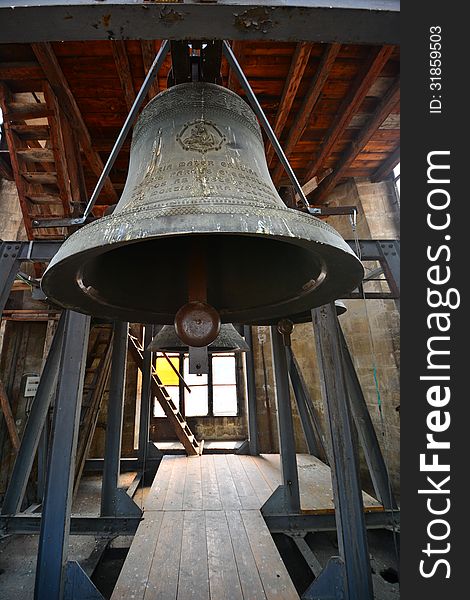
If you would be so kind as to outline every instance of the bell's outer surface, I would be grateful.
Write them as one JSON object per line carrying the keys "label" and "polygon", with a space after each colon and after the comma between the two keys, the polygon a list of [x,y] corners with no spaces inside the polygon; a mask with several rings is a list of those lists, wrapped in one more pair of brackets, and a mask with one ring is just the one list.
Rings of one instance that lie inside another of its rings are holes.
{"label": "bell's outer surface", "polygon": [[310,215],[285,207],[269,176],[260,129],[254,113],[244,100],[226,88],[206,83],[188,83],[172,87],[156,96],[144,109],[134,129],[128,176],[121,198],[113,213],[84,226],[65,241],[45,272],[42,282],[44,293],[62,306],[84,313],[126,321],[167,324],[173,323],[175,312],[188,301],[187,281],[188,257],[194,250],[194,241],[207,249],[207,302],[219,311],[222,322],[243,323],[295,314],[326,303],[353,289],[363,278],[363,266],[348,245],[332,227]]}
{"label": "bell's outer surface", "polygon": [[[249,351],[249,346],[240,334],[236,330],[232,324],[222,324],[218,336],[208,347],[208,353],[229,352],[245,352]],[[160,351],[169,352],[186,352],[190,349],[179,338],[173,325],[165,325],[155,336],[149,345],[147,349],[154,352]]]}

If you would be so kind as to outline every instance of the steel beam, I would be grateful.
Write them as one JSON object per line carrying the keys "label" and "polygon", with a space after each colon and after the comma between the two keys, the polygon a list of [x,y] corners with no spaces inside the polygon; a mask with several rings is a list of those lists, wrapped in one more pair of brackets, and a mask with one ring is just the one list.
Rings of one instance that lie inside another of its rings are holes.
{"label": "steel beam", "polygon": [[128,322],[114,322],[112,358],[106,428],[103,474],[101,496],[101,516],[112,516],[116,514],[116,492],[118,485],[120,470],[121,439],[122,435],[127,354]]}
{"label": "steel beam", "polygon": [[283,339],[277,328],[273,326],[271,330],[271,340],[277,409],[281,470],[286,513],[298,513],[300,509],[300,497],[296,455],[296,450],[291,406],[286,355]]}
{"label": "steel beam", "polygon": [[80,413],[82,398],[90,320],[89,316],[67,310],[64,325],[64,338],[61,356],[53,421],[53,430],[40,531],[34,600],[59,600],[63,597],[70,525],[70,516]]}
{"label": "steel beam", "polygon": [[21,243],[17,242],[2,242],[0,245],[0,319],[10,294],[11,289],[16,276],[19,270],[20,264],[18,257],[21,247]]}
{"label": "steel beam", "polygon": [[31,407],[31,411],[24,430],[21,443],[4,499],[1,514],[14,514],[21,510],[22,503],[38,446],[52,400],[56,391],[63,342],[66,313],[63,313],[59,321],[41,376],[34,400]]}
{"label": "steel beam", "polygon": [[345,584],[346,598],[352,600],[373,600],[373,593],[361,487],[359,477],[358,460],[352,430],[340,341],[338,332],[339,328],[334,302],[312,310],[317,356],[322,377],[322,393],[327,419],[327,434],[330,440],[331,456],[331,468],[338,539],[339,553],[345,564]]}
{"label": "steel beam", "polygon": [[248,424],[248,433],[249,453],[252,455],[259,455],[257,411],[257,405],[254,361],[253,346],[252,331],[251,326],[244,326],[244,337],[250,349],[245,355],[246,365],[247,387]]}
{"label": "steel beam", "polygon": [[351,411],[361,444],[377,498],[385,508],[397,509],[397,504],[393,494],[386,466],[377,437],[355,368],[341,327],[338,323],[338,329],[343,357],[345,374]]}
{"label": "steel beam", "polygon": [[[70,535],[107,535],[111,536],[118,535],[133,535],[141,521],[141,517],[106,517],[84,516],[70,516]],[[40,533],[41,521],[41,514],[22,514],[13,516],[0,516],[0,531],[2,535],[20,534],[23,535],[35,535]]]}
{"label": "steel beam", "polygon": [[26,0],[12,1],[0,6],[0,42],[14,43],[71,40],[148,39],[199,39],[203,40],[218,39],[296,41],[380,44],[399,44],[399,0],[258,0],[252,3],[244,0],[218,0],[217,4],[211,3],[200,3],[184,0],[172,7],[158,2],[137,2],[133,0],[118,0],[103,2],[92,0]]}
{"label": "steel beam", "polygon": [[[282,515],[265,515],[264,518],[271,533],[282,533],[291,534],[296,532],[301,533],[329,531],[336,531],[336,523],[335,514],[333,513]],[[376,511],[364,512],[364,518],[367,529],[377,529],[392,528],[396,530],[400,524],[400,511],[383,510],[385,511]]]}
{"label": "steel beam", "polygon": [[140,417],[139,429],[138,456],[144,466],[148,452],[149,437],[151,406],[151,387],[152,363],[153,353],[147,350],[147,348],[153,338],[153,326],[146,323],[144,335],[144,347],[143,352],[141,394]]}
{"label": "steel beam", "polygon": [[315,410],[299,367],[292,350],[292,347],[286,347],[289,375],[301,422],[309,453],[327,462],[328,458],[322,438],[321,427],[316,415]]}

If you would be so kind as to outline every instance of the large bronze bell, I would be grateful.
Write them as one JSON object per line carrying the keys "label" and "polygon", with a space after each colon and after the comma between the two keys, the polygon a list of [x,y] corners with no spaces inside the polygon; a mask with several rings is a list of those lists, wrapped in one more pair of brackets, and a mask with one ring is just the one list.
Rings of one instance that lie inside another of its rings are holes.
{"label": "large bronze bell", "polygon": [[[232,324],[222,324],[217,338],[207,347],[208,353],[241,352],[245,352],[249,351],[249,346]],[[174,327],[170,325],[165,325],[153,338],[147,349],[154,352],[160,351],[169,352],[188,352],[189,347],[180,340]]]}
{"label": "large bronze bell", "polygon": [[[177,85],[159,94],[146,106],[134,128],[128,177],[122,196],[113,213],[85,226],[66,240],[44,274],[42,285],[47,296],[63,306],[88,314],[134,322],[172,324],[178,310],[192,300],[205,302],[216,309],[222,322],[243,323],[295,314],[326,303],[356,287],[363,277],[363,266],[346,243],[332,227],[308,214],[286,208],[269,177],[260,128],[253,112],[242,98],[225,88],[212,84],[198,82]],[[200,268],[204,290],[194,293],[194,270]]]}

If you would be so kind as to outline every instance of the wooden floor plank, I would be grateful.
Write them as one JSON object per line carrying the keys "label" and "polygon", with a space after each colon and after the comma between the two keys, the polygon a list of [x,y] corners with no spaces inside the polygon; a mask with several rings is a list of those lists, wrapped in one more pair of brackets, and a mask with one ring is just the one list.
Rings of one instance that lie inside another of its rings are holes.
{"label": "wooden floor plank", "polygon": [[159,536],[157,541],[148,579],[148,585],[144,596],[144,600],[176,600],[177,596],[179,568],[180,564],[184,512],[180,510],[176,511],[164,511]]}
{"label": "wooden floor plank", "polygon": [[241,514],[247,535],[263,586],[267,600],[300,600],[285,566],[278,552],[271,535],[263,518],[259,511],[251,510],[242,510]]}
{"label": "wooden floor plank", "polygon": [[164,513],[162,512],[151,512],[144,513],[144,517],[137,530],[112,595],[112,600],[125,600],[132,598],[136,600],[143,599],[147,585],[149,574],[151,568],[154,548],[159,536]]}
{"label": "wooden floor plank", "polygon": [[226,456],[228,465],[232,475],[237,491],[243,509],[259,509],[261,506],[259,499],[241,463],[240,456],[232,454]]}
{"label": "wooden floor plank", "polygon": [[222,503],[220,497],[219,488],[215,468],[213,455],[202,455],[200,459],[201,461],[201,474],[202,478],[201,482],[202,486],[203,506],[204,510],[222,510]]}
{"label": "wooden floor plank", "polygon": [[271,495],[275,488],[270,486],[257,466],[254,459],[258,457],[246,456],[240,456],[241,463],[260,501],[261,507]]}
{"label": "wooden floor plank", "polygon": [[242,590],[243,596],[245,600],[266,600],[266,597],[254,557],[251,551],[250,545],[241,515],[239,511],[227,511],[226,514],[231,540],[237,566],[238,574]]}
{"label": "wooden floor plank", "polygon": [[192,457],[187,461],[187,469],[183,495],[183,510],[202,510],[203,508],[202,486],[201,463],[200,456]]}
{"label": "wooden floor plank", "polygon": [[167,493],[168,487],[176,457],[172,456],[164,456],[158,468],[157,473],[145,502],[144,508],[146,511],[155,510],[162,510]]}
{"label": "wooden floor plank", "polygon": [[181,557],[179,569],[178,591],[177,596],[177,600],[210,600],[208,563],[207,552],[206,532],[205,515],[204,511],[184,511],[183,531],[181,549]]}
{"label": "wooden floor plank", "polygon": [[174,460],[174,464],[169,481],[165,499],[163,506],[163,510],[167,511],[170,510],[182,510],[183,506],[183,499],[185,482],[187,470],[187,458],[182,456],[177,456]]}
{"label": "wooden floor plank", "polygon": [[226,455],[214,455],[214,462],[220,497],[224,510],[234,510],[241,509],[242,505],[238,495],[237,489],[227,462]]}
{"label": "wooden floor plank", "polygon": [[210,592],[210,596],[211,600],[243,600],[243,596],[240,583],[234,554],[230,539],[229,529],[224,511],[205,511],[208,564]]}

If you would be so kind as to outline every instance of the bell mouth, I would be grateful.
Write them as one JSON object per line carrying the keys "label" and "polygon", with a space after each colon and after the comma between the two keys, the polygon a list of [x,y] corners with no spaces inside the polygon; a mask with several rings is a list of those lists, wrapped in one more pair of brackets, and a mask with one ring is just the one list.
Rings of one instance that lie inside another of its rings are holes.
{"label": "bell mouth", "polygon": [[[261,322],[265,319],[281,317],[328,302],[335,293],[336,280],[342,282],[338,296],[344,291],[345,271],[345,252],[323,244],[305,244],[304,240],[251,235],[215,233],[165,236],[99,247],[70,256],[54,265],[44,276],[43,287],[47,295],[64,306],[99,316],[104,316],[134,322],[172,324],[176,313],[188,300],[188,260],[195,237],[207,248],[207,302],[216,308],[223,322]],[[357,258],[351,255],[351,266],[357,267]],[[357,277],[353,277],[351,283],[352,288]]]}

